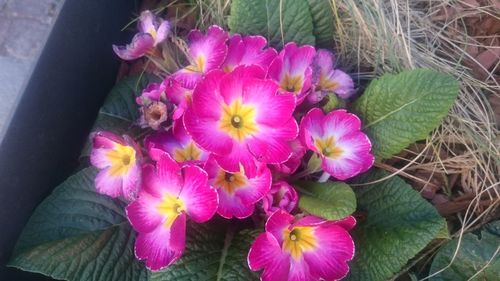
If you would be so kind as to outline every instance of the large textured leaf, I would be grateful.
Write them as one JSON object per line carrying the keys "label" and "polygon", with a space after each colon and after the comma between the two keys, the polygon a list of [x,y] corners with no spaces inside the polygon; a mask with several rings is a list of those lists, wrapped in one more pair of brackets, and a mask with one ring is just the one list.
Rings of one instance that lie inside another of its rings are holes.
{"label": "large textured leaf", "polygon": [[231,12],[228,23],[231,31],[243,34],[261,35],[267,38],[270,45],[277,47],[281,47],[285,43],[293,41],[299,44],[315,44],[315,39],[313,33],[313,21],[307,0],[288,0],[284,1],[274,0],[233,0],[231,7]]}
{"label": "large textured leaf", "polygon": [[[353,234],[356,247],[356,254],[351,266],[351,270],[347,280],[361,280],[380,281],[388,279],[400,270],[403,266],[429,243],[444,226],[445,222],[436,211],[434,207],[421,197],[419,193],[414,190],[400,178],[396,176],[382,182],[361,188],[357,192],[358,211],[366,214],[366,218],[359,220]],[[385,177],[387,173],[376,170],[358,178],[356,183],[368,182]]]}
{"label": "large textured leaf", "polygon": [[354,110],[361,115],[365,129],[373,143],[373,152],[379,160],[387,158],[399,152],[410,144],[426,138],[431,131],[436,128],[447,114],[459,92],[458,83],[454,78],[448,75],[425,69],[416,69],[418,70],[405,71],[396,75],[386,74],[378,79],[372,81],[361,97],[354,104]]}
{"label": "large textured leaf", "polygon": [[313,33],[315,37],[316,41],[316,46],[324,48],[332,48],[334,43],[334,19],[333,12],[331,4],[331,0],[308,0],[309,5],[313,21]]}
{"label": "large textured leaf", "polygon": [[356,209],[356,197],[350,186],[342,182],[329,182],[322,183],[312,182],[300,182],[299,185],[306,191],[300,196],[299,207],[303,210],[309,213],[326,219],[333,220],[341,219],[353,213]]}
{"label": "large textured leaf", "polygon": [[124,213],[125,203],[118,200],[113,200],[95,192],[94,184],[95,170],[89,168],[81,171],[68,179],[58,187],[54,191],[34,212],[17,243],[9,265],[27,271],[35,272],[50,276],[56,279],[94,281],[136,281],[147,280],[148,272],[142,264],[135,259],[133,249],[135,235],[128,223]]}
{"label": "large textured leaf", "polygon": [[168,281],[172,280],[189,281],[213,280],[222,281],[245,281],[258,280],[258,274],[249,270],[246,260],[246,257],[252,242],[259,232],[255,230],[253,231],[244,230],[236,234],[231,227],[227,227],[227,223],[215,222],[201,224],[197,224],[191,223],[188,227],[186,249],[184,256],[174,265],[160,272],[152,273],[150,281]]}
{"label": "large textured leaf", "polygon": [[498,280],[500,276],[500,236],[483,229],[479,237],[471,233],[465,234],[462,239],[459,250],[452,264],[451,261],[457,247],[458,239],[454,239],[443,246],[435,257],[432,264],[430,272],[431,274],[447,268],[429,280],[435,281],[474,280]]}

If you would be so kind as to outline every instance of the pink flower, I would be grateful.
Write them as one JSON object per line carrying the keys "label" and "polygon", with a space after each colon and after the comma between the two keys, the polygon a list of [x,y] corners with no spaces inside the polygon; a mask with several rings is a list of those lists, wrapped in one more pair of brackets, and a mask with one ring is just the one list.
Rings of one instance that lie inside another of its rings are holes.
{"label": "pink flower", "polygon": [[207,175],[200,167],[188,165],[180,168],[177,163],[164,153],[155,166],[147,163],[143,168],[144,179],[142,188],[137,199],[126,208],[127,217],[134,228],[138,233],[135,243],[135,255],[140,260],[146,260],[145,264],[148,269],[156,271],[171,265],[181,257],[185,248],[186,216],[190,217],[194,221],[199,223],[208,221],[216,213],[218,201],[217,192],[207,184]]}
{"label": "pink flower", "polygon": [[242,65],[250,65],[254,64],[260,66],[266,71],[272,60],[276,57],[277,53],[275,49],[271,48],[265,48],[267,44],[267,40],[261,36],[246,36],[242,37],[238,34],[234,34],[229,41],[228,53],[225,61],[222,66],[223,70],[226,72],[231,72],[236,67]]}
{"label": "pink flower", "polygon": [[267,281],[306,281],[329,280],[339,280],[346,276],[349,270],[348,261],[352,260],[355,251],[353,241],[348,232],[355,224],[355,219],[351,216],[341,221],[326,221],[313,216],[307,216],[294,222],[294,217],[283,210],[278,210],[270,216],[265,227],[266,232],[258,236],[252,245],[248,255],[248,263],[251,270],[256,271],[264,269],[260,280]]}
{"label": "pink flower", "polygon": [[142,91],[141,96],[136,98],[136,103],[139,105],[146,105],[152,102],[156,101],[165,101],[166,99],[166,86],[162,83],[151,83]]}
{"label": "pink flower", "polygon": [[187,130],[197,144],[204,149],[214,154],[214,158],[223,169],[231,173],[240,172],[240,164],[244,167],[245,174],[250,177],[255,176],[257,168],[255,160],[264,163],[276,164],[286,162],[292,153],[288,143],[296,137],[298,131],[296,122],[292,115],[295,108],[295,100],[292,94],[278,94],[278,84],[270,80],[264,80],[265,73],[259,66],[239,66],[232,72],[227,74],[219,70],[211,71],[196,87],[193,94],[191,107],[187,110],[184,116],[184,123]]}
{"label": "pink flower", "polygon": [[294,173],[300,166],[302,162],[302,159],[305,154],[307,149],[303,146],[299,138],[297,138],[289,142],[289,145],[292,151],[290,158],[286,162],[279,164],[273,164],[270,166],[272,170],[283,174],[290,175]]}
{"label": "pink flower", "polygon": [[295,43],[291,42],[285,45],[283,49],[273,61],[269,67],[268,77],[272,78],[279,83],[281,91],[293,93],[297,98],[297,104],[300,104],[308,94],[311,86],[311,79],[312,71],[311,66],[315,53],[314,47],[308,45],[300,47],[298,47]]}
{"label": "pink flower", "polygon": [[176,106],[172,117],[175,121],[182,117],[185,111],[190,105],[192,96],[193,90],[199,80],[190,80],[176,79],[175,75],[173,75],[164,81],[164,84],[166,88],[166,92],[168,100]]}
{"label": "pink flower", "polygon": [[234,173],[230,173],[223,170],[216,162],[213,158],[209,158],[204,168],[208,174],[210,184],[215,187],[219,195],[219,199],[218,214],[225,218],[229,219],[233,217],[240,219],[250,216],[254,211],[255,203],[261,200],[269,190],[271,185],[271,173],[265,164],[257,164],[257,172],[255,177],[248,177],[242,168],[239,172]]}
{"label": "pink flower", "polygon": [[271,186],[271,190],[262,200],[263,204],[263,208],[265,212],[268,216],[277,211],[281,209],[287,212],[291,212],[296,206],[298,202],[298,197],[297,193],[293,187],[284,181],[278,181]]}
{"label": "pink flower", "polygon": [[195,83],[200,80],[203,75],[211,70],[219,68],[222,64],[227,54],[227,47],[226,42],[228,38],[228,33],[218,26],[214,25],[208,28],[206,35],[198,30],[193,30],[188,34],[189,48],[189,55],[188,59],[190,64],[186,67],[178,71],[174,75],[175,78],[182,83],[191,84]]}
{"label": "pink flower", "polygon": [[113,45],[114,52],[123,60],[133,60],[143,56],[167,38],[170,30],[170,26],[169,22],[156,17],[149,11],[143,11],[140,16],[138,26],[139,32],[133,38],[131,44],[124,46]]}
{"label": "pink flower", "polygon": [[172,129],[166,132],[164,131],[155,133],[146,137],[144,141],[145,146],[151,158],[157,162],[163,153],[168,153],[173,159],[179,163],[188,164],[202,164],[207,160],[209,153],[202,150],[193,142],[191,137],[187,133],[182,123],[182,119],[174,122]]}
{"label": "pink flower", "polygon": [[303,143],[310,149],[319,155],[322,161],[322,167],[325,172],[340,180],[344,180],[366,171],[374,164],[374,157],[371,153],[371,143],[368,137],[361,130],[361,121],[357,116],[344,110],[336,110],[329,113],[325,116],[320,109],[314,108],[307,113],[302,120],[300,126],[300,136]]}
{"label": "pink flower", "polygon": [[308,98],[312,103],[316,103],[320,101],[329,93],[334,93],[343,98],[349,98],[354,92],[354,84],[352,78],[348,75],[340,70],[333,68],[334,58],[333,54],[326,50],[321,49],[317,51],[313,64],[313,77],[314,91]]}
{"label": "pink flower", "polygon": [[93,147],[90,158],[92,165],[100,169],[95,181],[96,188],[99,193],[107,195],[114,198],[122,196],[129,200],[133,200],[137,194],[141,181],[141,177],[140,162],[142,158],[140,150],[132,139],[127,136],[121,137],[109,132],[100,131],[94,132],[91,136]]}

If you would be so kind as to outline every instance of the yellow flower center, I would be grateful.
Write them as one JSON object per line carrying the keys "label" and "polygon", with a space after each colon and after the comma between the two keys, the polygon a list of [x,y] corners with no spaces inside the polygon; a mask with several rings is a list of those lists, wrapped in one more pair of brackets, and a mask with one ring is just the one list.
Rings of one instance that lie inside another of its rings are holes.
{"label": "yellow flower center", "polygon": [[286,73],[284,77],[282,80],[280,85],[281,89],[291,92],[295,94],[298,94],[302,87],[303,81],[301,76],[290,76]]}
{"label": "yellow flower center", "polygon": [[238,100],[233,101],[230,105],[223,105],[223,111],[222,116],[220,120],[219,126],[223,131],[227,133],[233,138],[238,141],[242,141],[248,136],[252,135],[258,131],[255,119],[256,112],[255,107],[248,105],[244,105],[239,98]]}
{"label": "yellow flower center", "polygon": [[318,150],[325,156],[334,159],[338,158],[343,154],[343,150],[337,146],[333,137],[328,137],[324,139],[316,139],[315,141],[315,145]]}
{"label": "yellow flower center", "polygon": [[246,185],[246,178],[242,172],[234,173],[229,173],[222,170],[220,170],[216,177],[214,181],[214,184],[216,188],[221,188],[227,193],[233,195],[236,190],[237,189],[241,187]]}
{"label": "yellow flower center", "polygon": [[166,218],[164,224],[166,227],[170,227],[178,216],[186,209],[184,202],[180,199],[166,192],[163,197],[161,202],[156,206],[157,211]]}
{"label": "yellow flower center", "polygon": [[338,83],[335,81],[330,80],[325,77],[324,75],[320,75],[320,80],[318,84],[318,90],[328,90],[333,91],[338,87]]}
{"label": "yellow flower center", "polygon": [[184,148],[180,148],[175,150],[174,153],[174,158],[177,162],[181,162],[193,160],[200,160],[201,152],[201,150],[197,148],[194,142],[190,141]]}
{"label": "yellow flower center", "polygon": [[291,230],[285,229],[283,233],[284,242],[283,243],[283,250],[287,251],[295,260],[299,259],[305,251],[311,250],[315,249],[318,245],[314,233],[314,229],[311,227],[295,227]]}
{"label": "yellow flower center", "polygon": [[111,176],[122,176],[128,173],[136,160],[136,152],[132,147],[118,144],[115,144],[115,149],[107,152],[106,156],[111,164],[111,167],[109,172]]}
{"label": "yellow flower center", "polygon": [[190,72],[204,72],[205,70],[205,58],[201,55],[197,57],[192,64],[186,67],[185,69]]}
{"label": "yellow flower center", "polygon": [[147,33],[149,33],[156,42],[157,35],[157,32],[155,28],[154,27],[150,27],[147,31]]}

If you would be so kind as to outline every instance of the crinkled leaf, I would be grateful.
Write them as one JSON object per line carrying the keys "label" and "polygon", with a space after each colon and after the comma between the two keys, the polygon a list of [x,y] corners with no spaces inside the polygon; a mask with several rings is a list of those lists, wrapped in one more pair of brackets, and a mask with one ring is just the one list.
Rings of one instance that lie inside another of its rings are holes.
{"label": "crinkled leaf", "polygon": [[341,219],[353,213],[356,209],[356,197],[350,186],[342,182],[329,182],[322,183],[314,182],[302,182],[298,183],[304,191],[300,196],[299,207],[303,210],[309,213],[326,219],[333,220]]}
{"label": "crinkled leaf", "polygon": [[430,272],[431,274],[447,268],[429,280],[435,281],[474,280],[498,280],[500,276],[500,236],[488,231],[488,229],[484,229],[481,233],[480,237],[474,234],[470,233],[465,234],[462,238],[457,255],[452,264],[451,262],[458,244],[458,239],[454,239],[450,241],[441,248],[433,260]]}
{"label": "crinkled leaf", "polygon": [[308,0],[313,22],[313,33],[315,37],[316,41],[316,46],[324,48],[332,48],[334,43],[334,17],[332,8],[331,4],[331,0]]}
{"label": "crinkled leaf", "polygon": [[91,168],[87,168],[70,177],[58,187],[54,191],[35,211],[22,233],[17,243],[9,265],[27,271],[40,273],[56,279],[94,281],[128,281],[147,280],[148,273],[143,264],[135,259],[133,249],[135,234],[131,228],[124,214],[125,203],[96,193],[94,186],[95,170]]}
{"label": "crinkled leaf", "polygon": [[246,35],[261,35],[267,38],[271,46],[280,47],[285,43],[293,41],[300,45],[305,44],[315,45],[315,39],[313,33],[313,21],[307,0],[280,1],[270,0],[233,0],[231,4],[231,10],[228,22],[231,31]]}
{"label": "crinkled leaf", "polygon": [[230,226],[228,227],[226,223],[215,220],[204,224],[198,224],[192,223],[188,224],[186,249],[183,257],[176,263],[170,267],[162,271],[151,274],[150,281],[168,281],[172,280],[187,281],[209,280],[226,281],[243,281],[258,280],[258,274],[249,270],[246,259],[249,250],[252,242],[259,233],[256,229],[252,231],[244,230],[236,234]]}
{"label": "crinkled leaf", "polygon": [[[347,280],[363,280],[377,281],[387,280],[400,270],[404,265],[427,245],[439,232],[444,227],[445,221],[431,204],[424,200],[419,193],[414,190],[399,177],[395,176],[387,180],[365,187],[359,187],[356,191],[359,212],[365,214],[365,218],[358,220],[358,224],[353,232],[354,239],[356,246],[356,254],[351,266],[351,270]],[[357,178],[356,183],[366,183],[385,177],[387,173],[380,171],[375,170]]]}
{"label": "crinkled leaf", "polygon": [[373,151],[378,160],[385,159],[399,152],[410,144],[426,138],[431,131],[436,128],[447,114],[459,92],[458,82],[452,76],[426,69],[415,69],[417,70],[404,71],[396,75],[386,74],[371,82],[363,94],[354,104],[354,109],[362,118],[365,130],[373,142]]}
{"label": "crinkled leaf", "polygon": [[[110,131],[116,134],[121,135],[126,134],[132,136],[136,136],[141,134],[143,130],[135,124],[139,116],[138,106],[135,99],[141,95],[143,89],[151,82],[156,82],[157,78],[147,74],[144,75],[132,76],[125,78],[117,83],[112,89],[108,95],[103,105],[99,111],[99,113],[91,131],[100,131],[98,130]],[[91,146],[90,141],[88,141],[83,149],[82,156],[87,156],[90,154]]]}

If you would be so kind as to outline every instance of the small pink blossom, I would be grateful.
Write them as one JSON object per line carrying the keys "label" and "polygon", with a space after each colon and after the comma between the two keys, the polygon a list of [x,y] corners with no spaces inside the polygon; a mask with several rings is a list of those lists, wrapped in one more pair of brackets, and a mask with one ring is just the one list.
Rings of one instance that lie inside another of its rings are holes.
{"label": "small pink blossom", "polygon": [[265,227],[265,233],[259,235],[253,243],[248,255],[248,262],[250,269],[254,271],[262,270],[261,281],[304,281],[339,280],[345,277],[349,271],[348,261],[352,260],[355,250],[354,243],[348,231],[355,225],[355,219],[351,216],[339,221],[328,221],[312,216],[307,216],[295,221],[294,217],[285,211],[279,209],[269,217]]}
{"label": "small pink blossom", "polygon": [[128,200],[133,200],[137,194],[141,181],[141,176],[140,163],[142,159],[140,151],[134,141],[127,136],[121,137],[109,132],[100,131],[94,132],[91,136],[93,147],[90,157],[91,163],[100,170],[95,180],[96,188],[98,192],[114,198],[122,196]]}
{"label": "small pink blossom", "polygon": [[286,44],[277,57],[273,61],[269,67],[268,77],[278,82],[281,91],[293,93],[297,99],[297,104],[301,103],[309,93],[311,86],[311,78],[312,72],[311,65],[316,51],[313,46],[306,45],[299,48],[295,43],[291,42]]}
{"label": "small pink blossom", "polygon": [[281,209],[289,213],[293,211],[296,206],[298,202],[298,195],[294,188],[285,181],[278,181],[271,186],[271,189],[263,199],[263,208],[265,212],[268,216],[277,211]]}
{"label": "small pink blossom", "polygon": [[212,218],[217,209],[218,199],[217,193],[207,182],[207,174],[197,166],[187,165],[180,168],[177,163],[166,154],[163,154],[155,166],[147,163],[143,168],[144,180],[138,198],[126,207],[126,214],[131,224],[138,233],[135,243],[135,255],[140,260],[145,260],[146,267],[153,271],[160,270],[176,262],[183,254],[185,247],[185,241],[186,221],[187,217],[198,223],[205,222]]}
{"label": "small pink blossom", "polygon": [[337,110],[330,112],[326,115],[318,108],[314,108],[307,113],[303,118],[300,125],[300,136],[302,141],[305,146],[319,155],[322,161],[322,166],[323,170],[332,176],[340,180],[345,180],[368,170],[374,164],[374,157],[371,152],[371,143],[367,135],[361,132],[361,121],[357,116],[344,110]]}
{"label": "small pink blossom", "polygon": [[113,45],[114,52],[123,60],[133,60],[144,56],[160,43],[166,39],[170,31],[170,23],[160,18],[156,18],[150,11],[145,11],[140,14],[138,27],[139,31],[133,38],[131,43],[125,46],[121,46]]}
{"label": "small pink blossom", "polygon": [[313,64],[313,92],[308,96],[308,100],[312,103],[316,103],[322,100],[328,93],[334,93],[344,99],[348,98],[354,94],[354,83],[351,77],[344,72],[338,69],[334,69],[333,65],[335,59],[332,53],[326,50],[321,49],[316,52]]}
{"label": "small pink blossom", "polygon": [[209,158],[204,168],[208,174],[210,184],[215,187],[219,195],[219,199],[218,214],[225,218],[229,219],[233,217],[240,219],[248,217],[253,214],[256,202],[260,201],[269,191],[271,184],[271,174],[268,168],[263,164],[257,164],[257,171],[255,177],[248,177],[242,168],[239,172],[233,173],[227,172],[222,169],[213,158]]}
{"label": "small pink blossom", "polygon": [[267,40],[261,36],[242,36],[238,34],[234,34],[229,41],[228,54],[221,68],[226,72],[231,72],[236,67],[242,65],[257,65],[261,67],[266,71],[270,63],[277,55],[276,49],[270,48],[266,48],[267,44]]}
{"label": "small pink blossom", "polygon": [[219,70],[210,71],[198,84],[193,93],[191,105],[184,115],[184,123],[187,130],[197,144],[206,151],[211,152],[219,165],[225,170],[232,173],[240,172],[240,165],[244,167],[245,174],[252,177],[256,174],[257,167],[255,160],[267,164],[278,164],[287,161],[293,152],[287,143],[297,137],[297,124],[292,115],[295,108],[295,97],[290,94],[278,94],[278,84],[272,81],[264,79],[265,74],[262,68],[252,64],[252,66],[240,66],[230,73],[225,73]]}

